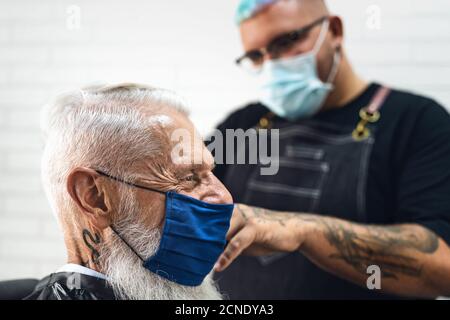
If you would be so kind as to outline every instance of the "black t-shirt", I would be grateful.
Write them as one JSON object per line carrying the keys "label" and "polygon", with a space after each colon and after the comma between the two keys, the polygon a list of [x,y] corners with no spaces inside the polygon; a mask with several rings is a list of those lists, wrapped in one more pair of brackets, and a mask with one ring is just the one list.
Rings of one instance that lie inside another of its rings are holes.
{"label": "black t-shirt", "polygon": [[[369,125],[373,136],[364,144],[351,143],[351,133],[359,121],[359,110],[369,104],[380,85],[373,83],[359,96],[345,106],[322,112],[309,119],[292,122],[277,117],[273,118],[273,128],[280,128],[280,137],[284,137],[286,142],[281,144],[280,155],[280,171],[275,178],[260,177],[253,166],[237,165],[217,165],[215,173],[230,191],[235,201],[276,210],[304,212],[311,208],[313,213],[343,218],[348,220],[371,224],[417,223],[430,229],[450,245],[450,116],[444,108],[431,99],[402,91],[392,90],[380,111],[381,117],[378,122]],[[222,288],[241,292],[229,292],[231,298],[303,298],[330,297],[371,298],[362,291],[335,279],[339,290],[330,290],[322,295],[324,288],[312,288],[309,294],[296,294],[297,287],[289,291],[289,281],[286,277],[286,288],[280,288],[280,292],[257,294],[265,289],[254,282],[265,282],[264,268],[241,257],[246,267],[238,262],[231,272],[235,278],[239,271],[251,266],[256,274],[261,273],[261,277],[249,275],[253,280],[242,285],[258,287],[258,292],[238,288],[235,284],[229,286],[226,271],[222,277]],[[227,129],[250,129],[270,110],[258,103],[249,105],[231,114],[217,129],[223,132]],[[281,257],[270,272],[291,272]],[[326,144],[318,149],[308,138],[315,137]],[[302,185],[302,176],[311,177],[311,183]],[[306,165],[320,173],[305,172]],[[297,202],[304,195],[306,200]],[[326,153],[333,156],[327,160]],[[350,294],[341,293],[346,289]],[[334,286],[331,280],[327,285]],[[305,282],[308,287],[314,284]],[[321,273],[322,278],[329,277]]]}

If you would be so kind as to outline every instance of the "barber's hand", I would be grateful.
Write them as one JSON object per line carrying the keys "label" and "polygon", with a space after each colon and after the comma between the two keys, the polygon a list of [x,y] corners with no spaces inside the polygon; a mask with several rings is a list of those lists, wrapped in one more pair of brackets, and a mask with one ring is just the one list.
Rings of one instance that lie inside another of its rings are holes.
{"label": "barber's hand", "polygon": [[252,207],[241,204],[236,204],[230,224],[230,228],[227,235],[228,244],[213,269],[218,272],[222,271],[228,267],[241,253],[256,256],[266,255],[277,252],[292,252],[299,249],[309,231],[311,230],[309,221],[300,214],[274,211],[260,208]]}

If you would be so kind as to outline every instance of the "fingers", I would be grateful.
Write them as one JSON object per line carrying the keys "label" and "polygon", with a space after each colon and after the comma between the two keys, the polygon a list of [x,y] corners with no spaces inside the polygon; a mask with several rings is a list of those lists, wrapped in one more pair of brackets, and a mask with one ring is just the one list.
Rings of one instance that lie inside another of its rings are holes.
{"label": "fingers", "polygon": [[215,272],[220,272],[226,269],[239,255],[255,241],[256,235],[255,228],[248,226],[241,229],[230,241],[224,251],[219,258],[214,268]]}
{"label": "fingers", "polygon": [[236,204],[235,208],[232,215],[230,222],[230,226],[228,231],[227,234],[226,239],[229,240],[243,227],[245,223],[244,218],[243,218],[239,208],[239,204]]}

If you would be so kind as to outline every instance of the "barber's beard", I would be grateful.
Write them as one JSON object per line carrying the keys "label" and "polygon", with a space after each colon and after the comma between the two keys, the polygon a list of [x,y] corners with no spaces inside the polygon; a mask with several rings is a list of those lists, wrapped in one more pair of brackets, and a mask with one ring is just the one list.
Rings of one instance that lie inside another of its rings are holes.
{"label": "barber's beard", "polygon": [[[144,268],[142,260],[116,235],[112,234],[110,239],[102,245],[100,258],[103,272],[108,277],[108,282],[112,288],[117,298],[121,299],[142,300],[170,300],[201,299],[222,299],[221,295],[217,289],[212,278],[212,273],[207,276],[201,285],[194,287],[184,286],[168,280],[159,276]],[[139,223],[123,221],[115,227],[122,237],[142,258],[146,259],[155,254],[158,248],[161,237],[161,232],[156,228],[150,231]],[[129,210],[137,210],[138,206],[133,199],[127,199],[125,206]],[[136,214],[128,214],[127,217],[136,217]]]}

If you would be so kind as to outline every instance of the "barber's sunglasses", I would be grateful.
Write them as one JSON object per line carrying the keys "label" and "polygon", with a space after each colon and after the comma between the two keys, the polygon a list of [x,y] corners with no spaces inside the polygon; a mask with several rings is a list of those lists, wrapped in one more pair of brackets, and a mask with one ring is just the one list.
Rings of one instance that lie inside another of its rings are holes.
{"label": "barber's sunglasses", "polygon": [[258,69],[263,64],[265,55],[268,54],[271,58],[276,58],[287,52],[301,40],[305,39],[311,29],[323,23],[327,19],[330,17],[324,16],[310,24],[294,31],[288,32],[276,37],[264,48],[252,50],[247,52],[235,61],[237,65],[246,69]]}

